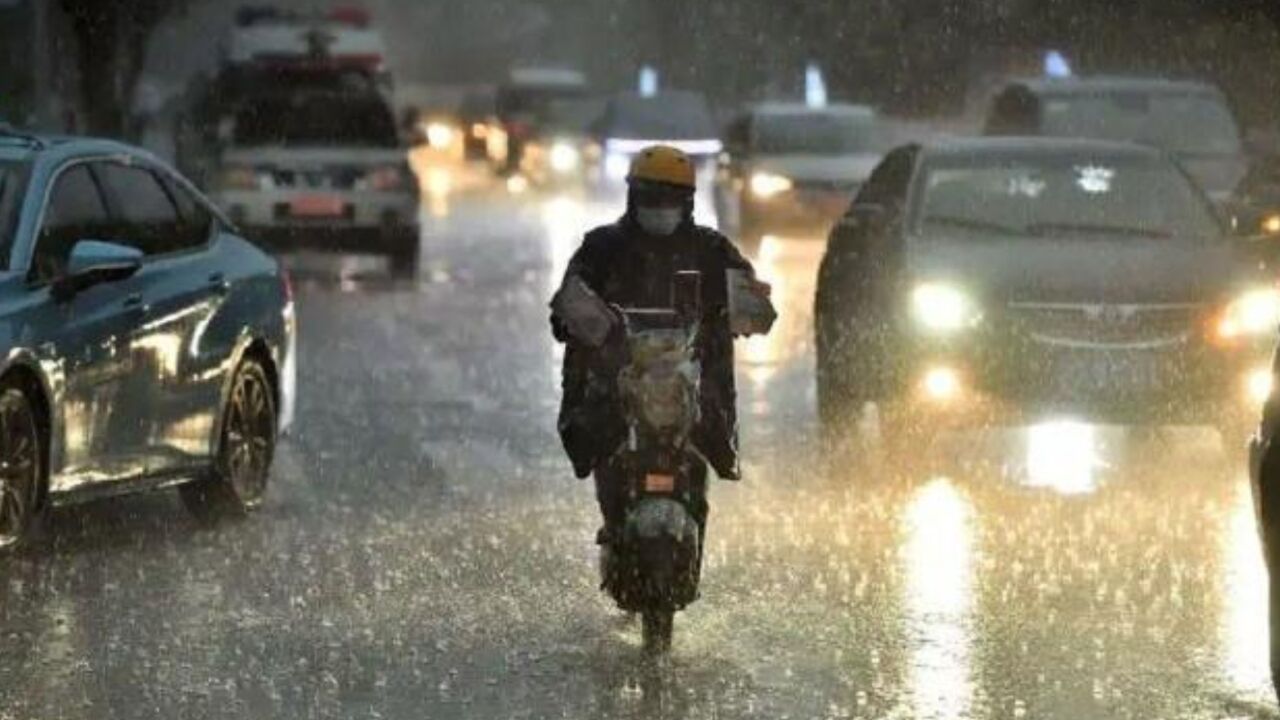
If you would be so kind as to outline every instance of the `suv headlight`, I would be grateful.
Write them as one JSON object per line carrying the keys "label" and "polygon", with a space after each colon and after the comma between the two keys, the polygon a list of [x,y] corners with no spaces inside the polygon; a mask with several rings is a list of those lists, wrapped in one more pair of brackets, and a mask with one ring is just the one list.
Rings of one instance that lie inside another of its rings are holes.
{"label": "suv headlight", "polygon": [[1244,336],[1256,336],[1276,333],[1280,328],[1280,289],[1272,288],[1261,288],[1246,292],[1229,304],[1218,323],[1218,334],[1224,339],[1232,339]]}
{"label": "suv headlight", "polygon": [[787,191],[793,187],[793,181],[785,176],[764,172],[758,172],[752,175],[750,182],[751,191],[757,198],[767,199]]}
{"label": "suv headlight", "polygon": [[932,332],[943,333],[958,332],[976,326],[981,319],[981,313],[977,305],[965,292],[951,285],[940,283],[923,283],[914,289],[911,299],[912,314],[916,322],[923,328]]}

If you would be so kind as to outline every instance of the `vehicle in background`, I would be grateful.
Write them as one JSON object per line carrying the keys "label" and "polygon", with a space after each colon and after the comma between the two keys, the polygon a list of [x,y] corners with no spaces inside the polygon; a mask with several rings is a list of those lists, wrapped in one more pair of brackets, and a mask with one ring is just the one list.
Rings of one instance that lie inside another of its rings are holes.
{"label": "vehicle in background", "polygon": [[286,88],[244,99],[226,118],[220,128],[221,141],[212,196],[236,223],[243,225],[253,238],[277,249],[317,248],[386,255],[395,273],[411,275],[416,271],[419,252],[419,188],[409,167],[406,150],[401,145],[392,111],[380,93]]}
{"label": "vehicle in background", "polygon": [[228,67],[212,78],[200,78],[190,86],[174,126],[176,161],[181,171],[202,187],[209,187],[216,182],[216,164],[238,108],[259,98],[278,94],[283,87],[293,91],[363,96],[380,95],[376,80],[364,70],[334,68],[322,61],[315,65],[292,64],[282,65],[249,65]]}
{"label": "vehicle in background", "polygon": [[[707,101],[702,94],[690,91],[668,90],[649,95],[622,93],[612,97],[596,130],[596,140],[602,150],[597,171],[599,190],[607,193],[622,190],[634,155],[654,144],[670,145],[687,154],[696,165],[699,194],[695,204],[695,212],[701,215],[713,206],[711,187],[714,177],[716,160],[723,147]],[[699,222],[711,223],[704,216]]]}
{"label": "vehicle in background", "polygon": [[187,506],[201,518],[243,514],[262,503],[278,436],[292,423],[296,390],[296,325],[291,290],[278,263],[241,237],[234,227],[193,185],[148,153],[113,141],[23,136],[0,132],[0,308],[4,362],[0,364],[0,423],[6,430],[0,446],[0,551],[27,540],[49,505],[177,485]]}
{"label": "vehicle in background", "polygon": [[1280,155],[1268,154],[1257,157],[1251,162],[1249,170],[1233,198],[1223,208],[1231,218],[1236,234],[1250,244],[1259,260],[1274,269],[1280,266]]}
{"label": "vehicle in background", "polygon": [[371,15],[359,6],[339,5],[324,13],[312,14],[289,11],[270,6],[243,6],[238,10],[235,25],[227,41],[224,67],[305,65],[310,68],[322,64],[332,69],[361,70],[375,78],[381,88],[390,95],[393,85],[392,76],[386,62],[387,48],[380,31],[373,27]]}
{"label": "vehicle in background", "polygon": [[1228,200],[1245,174],[1247,165],[1239,125],[1222,91],[1211,85],[1197,82],[1101,77],[1027,80],[1014,81],[993,97],[984,130],[989,135],[1073,137],[1135,142],[1170,151],[1215,201]]}
{"label": "vehicle in background", "polygon": [[599,98],[584,97],[554,101],[548,105],[545,120],[526,143],[519,171],[535,185],[544,187],[581,188],[585,186],[591,173],[599,168],[600,148],[591,131],[603,116],[605,101]]}
{"label": "vehicle in background", "polygon": [[519,170],[526,142],[537,134],[539,128],[546,119],[549,106],[555,101],[586,97],[589,91],[585,75],[577,70],[552,68],[516,68],[510,74],[509,80],[497,88],[495,102],[495,121],[485,132],[487,149],[495,171],[501,174],[508,174]]}
{"label": "vehicle in background", "polygon": [[1241,438],[1270,389],[1269,353],[1280,318],[1280,291],[1243,256],[1205,195],[1165,153],[1150,147],[1082,140],[988,138],[897,148],[878,166],[832,234],[819,273],[815,313],[819,406],[828,427],[839,427],[868,403],[880,404],[897,437],[973,421],[985,413],[1079,413],[1102,422],[1214,424],[1231,444]]}
{"label": "vehicle in background", "polygon": [[488,136],[490,127],[496,125],[496,100],[492,91],[487,92],[474,90],[465,95],[457,109],[457,121],[463,137],[464,158],[471,161],[486,160],[490,155]]}
{"label": "vehicle in background", "polygon": [[715,183],[717,213],[722,227],[734,233],[740,244],[753,248],[765,234],[825,237],[880,158],[876,111],[867,106],[837,104],[816,108],[800,104],[763,104],[749,109],[730,122],[725,132],[725,152],[721,155]]}

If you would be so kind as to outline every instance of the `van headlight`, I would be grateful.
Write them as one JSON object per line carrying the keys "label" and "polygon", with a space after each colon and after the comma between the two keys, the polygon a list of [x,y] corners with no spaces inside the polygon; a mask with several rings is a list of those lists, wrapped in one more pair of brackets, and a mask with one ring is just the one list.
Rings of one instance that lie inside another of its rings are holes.
{"label": "van headlight", "polygon": [[916,322],[926,330],[938,333],[954,333],[970,328],[978,324],[981,319],[981,313],[976,303],[962,290],[952,285],[941,283],[923,283],[914,289],[911,299],[912,314]]}
{"label": "van headlight", "polygon": [[751,191],[757,198],[766,199],[773,197],[789,190],[793,187],[793,180],[784,176],[766,172],[758,172],[752,175],[750,182]]}
{"label": "van headlight", "polygon": [[1276,333],[1280,328],[1280,289],[1272,288],[1260,288],[1245,292],[1228,305],[1219,322],[1218,333],[1223,339],[1231,339],[1244,336],[1256,336]]}

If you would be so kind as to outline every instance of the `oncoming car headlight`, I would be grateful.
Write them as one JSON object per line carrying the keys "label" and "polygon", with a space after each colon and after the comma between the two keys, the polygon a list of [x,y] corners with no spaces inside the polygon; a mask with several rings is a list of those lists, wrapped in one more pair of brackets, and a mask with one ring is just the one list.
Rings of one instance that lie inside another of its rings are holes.
{"label": "oncoming car headlight", "polygon": [[577,148],[567,142],[561,141],[553,144],[550,149],[549,158],[551,167],[555,172],[567,173],[577,169],[580,161],[580,153]]}
{"label": "oncoming car headlight", "polygon": [[1255,336],[1271,334],[1280,330],[1280,288],[1260,288],[1246,292],[1234,300],[1222,315],[1218,325],[1218,334],[1224,339],[1231,339],[1244,336]]}
{"label": "oncoming car headlight", "polygon": [[981,313],[972,299],[960,289],[943,283],[924,283],[914,289],[911,299],[912,314],[916,322],[925,329],[933,332],[946,333],[958,332],[977,325],[981,318]]}
{"label": "oncoming car headlight", "polygon": [[757,172],[751,176],[750,186],[752,193],[757,197],[763,199],[770,198],[787,191],[793,187],[793,181],[785,176],[764,172]]}

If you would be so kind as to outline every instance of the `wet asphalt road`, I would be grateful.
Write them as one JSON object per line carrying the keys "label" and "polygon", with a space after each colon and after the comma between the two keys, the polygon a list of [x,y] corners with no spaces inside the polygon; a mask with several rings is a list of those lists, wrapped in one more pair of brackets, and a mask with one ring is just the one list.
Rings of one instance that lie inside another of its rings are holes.
{"label": "wet asphalt road", "polygon": [[816,439],[809,312],[819,242],[770,241],[757,253],[760,272],[774,282],[783,317],[773,336],[740,344],[740,385],[747,481],[714,486],[703,600],[678,618],[675,655],[661,666],[641,661],[636,626],[595,591],[595,507],[589,485],[572,479],[554,434],[559,355],[546,330],[545,301],[583,226],[603,216],[574,200],[472,198],[437,206],[425,233],[425,261],[417,282],[391,281],[376,259],[299,256],[289,261],[296,268],[302,333],[300,424],[279,455],[269,502],[251,519],[210,530],[197,528],[170,493],[60,510],[45,542],[0,568],[0,718],[1188,718],[1275,717],[1266,672],[1265,584],[1245,481],[1210,433],[1171,432],[1142,437],[1069,426],[953,439],[940,470],[908,470],[824,455]]}

